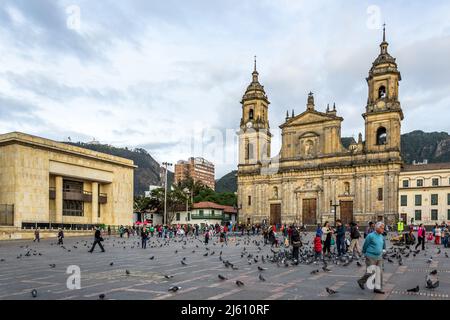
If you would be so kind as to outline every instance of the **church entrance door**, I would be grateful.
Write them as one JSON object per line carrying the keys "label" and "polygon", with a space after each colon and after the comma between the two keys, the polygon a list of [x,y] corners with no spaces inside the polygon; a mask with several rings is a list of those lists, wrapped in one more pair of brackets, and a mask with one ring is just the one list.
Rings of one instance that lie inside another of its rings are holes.
{"label": "church entrance door", "polygon": [[303,199],[302,204],[302,219],[303,225],[315,225],[317,221],[316,220],[317,201],[316,197],[311,199]]}
{"label": "church entrance door", "polygon": [[340,201],[340,218],[341,220],[343,225],[349,224],[349,223],[353,221],[353,201]]}
{"label": "church entrance door", "polygon": [[274,225],[281,224],[281,204],[271,204],[270,207],[270,225]]}

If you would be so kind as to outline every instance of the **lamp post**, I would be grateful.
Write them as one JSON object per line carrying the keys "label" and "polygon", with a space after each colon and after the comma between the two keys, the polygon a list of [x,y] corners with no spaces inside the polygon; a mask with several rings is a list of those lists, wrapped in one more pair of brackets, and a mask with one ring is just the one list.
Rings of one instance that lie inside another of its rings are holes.
{"label": "lamp post", "polygon": [[172,166],[172,164],[167,162],[165,162],[161,163],[165,166],[165,186],[164,203],[164,222],[167,226],[167,179],[168,175],[167,170],[168,172],[168,166]]}
{"label": "lamp post", "polygon": [[189,208],[188,206],[190,191],[187,187],[183,190],[185,192],[186,196],[186,215],[188,216],[189,213],[187,212],[189,211],[188,208]]}
{"label": "lamp post", "polygon": [[[334,217],[334,226],[336,226],[336,219],[337,221],[336,217],[337,207],[341,206],[339,205],[341,204],[332,204],[332,200],[330,200],[330,207],[333,207]],[[340,203],[340,202],[341,201],[337,202]]]}

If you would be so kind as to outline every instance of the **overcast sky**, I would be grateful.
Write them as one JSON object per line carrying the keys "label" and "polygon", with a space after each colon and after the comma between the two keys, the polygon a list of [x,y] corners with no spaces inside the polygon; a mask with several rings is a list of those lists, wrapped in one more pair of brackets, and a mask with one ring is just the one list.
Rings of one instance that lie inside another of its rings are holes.
{"label": "overcast sky", "polygon": [[364,130],[363,114],[367,98],[366,77],[373,61],[377,57],[382,36],[381,25],[386,20],[389,51],[397,60],[403,80],[400,84],[400,98],[405,116],[402,126],[403,133],[418,129],[426,131],[450,131],[450,1],[373,1],[227,0],[179,1],[131,0],[62,1],[52,0],[0,0],[0,133],[20,131],[56,140],[89,141],[94,137],[102,143],[123,146],[144,148],[159,161],[175,161],[192,156],[204,156],[216,164],[216,179],[237,167],[235,137],[241,118],[240,100],[251,79],[253,56],[257,55],[258,71],[270,101],[269,119],[274,136],[273,153],[279,152],[280,140],[278,126],[283,123],[287,109],[304,112],[308,91],[314,91],[317,110],[324,111],[327,103],[336,102],[338,115],[344,117],[342,136],[356,136]]}

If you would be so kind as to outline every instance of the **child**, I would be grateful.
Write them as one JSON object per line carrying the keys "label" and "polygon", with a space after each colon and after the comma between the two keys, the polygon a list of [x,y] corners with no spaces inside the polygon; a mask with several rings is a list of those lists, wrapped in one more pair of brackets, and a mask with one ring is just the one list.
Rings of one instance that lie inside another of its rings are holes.
{"label": "child", "polygon": [[320,233],[317,233],[314,239],[314,243],[315,259],[316,261],[318,258],[320,259],[322,255],[322,244],[321,237]]}

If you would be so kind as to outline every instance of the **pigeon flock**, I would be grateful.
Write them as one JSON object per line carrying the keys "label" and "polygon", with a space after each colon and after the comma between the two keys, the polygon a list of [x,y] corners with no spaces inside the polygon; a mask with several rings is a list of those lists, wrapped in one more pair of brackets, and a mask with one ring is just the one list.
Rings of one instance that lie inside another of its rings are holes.
{"label": "pigeon flock", "polygon": [[[351,268],[352,265],[356,267],[359,273],[365,269],[365,260],[347,254],[339,258],[335,252],[323,259],[316,259],[310,233],[303,232],[303,245],[299,250],[299,261],[293,259],[291,248],[286,247],[282,244],[277,248],[265,243],[261,236],[230,236],[228,242],[219,242],[214,238],[208,245],[203,242],[202,237],[191,236],[179,238],[166,239],[155,237],[150,238],[146,250],[141,250],[141,243],[139,238],[121,238],[111,237],[105,239],[105,248],[110,250],[130,252],[130,250],[139,250],[139,254],[146,255],[146,263],[159,263],[168,255],[178,258],[180,268],[201,264],[206,260],[215,261],[218,265],[218,272],[215,277],[221,282],[232,281],[238,288],[245,288],[245,281],[249,281],[253,284],[259,282],[267,282],[272,284],[270,274],[280,274],[284,268],[302,268],[313,276],[323,273],[332,273],[340,268]],[[422,259],[425,264],[429,266],[433,264],[433,257],[442,253],[440,248],[429,248],[425,251],[416,250],[408,246],[397,247],[391,246],[383,256],[386,264],[408,265],[410,261]],[[432,290],[439,288],[438,270],[434,269],[426,274],[424,282],[408,289],[404,288],[407,293],[418,293],[421,289]],[[93,243],[89,240],[79,240],[70,245],[58,245],[50,243],[55,249],[68,254],[80,254],[87,251]],[[19,248],[24,252],[17,254],[17,259],[26,259],[30,257],[44,255],[38,250],[39,245],[32,248],[28,245],[23,245]],[[176,283],[181,280],[176,274],[161,273],[161,278]],[[256,275],[242,278],[237,270],[254,270]],[[169,284],[166,288],[172,294],[183,292],[181,287]],[[324,291],[330,296],[339,296],[339,292],[325,286]],[[123,270],[125,277],[133,277],[133,268]],[[32,299],[40,296],[36,289],[31,289]],[[57,269],[57,263],[48,263],[49,269]],[[115,267],[115,261],[110,261],[104,266]],[[106,300],[106,294],[99,294],[99,300]],[[443,256],[448,260],[448,254],[444,251]],[[2,257],[0,263],[7,261]],[[274,284],[279,280],[273,280]],[[231,248],[235,250],[225,250]],[[357,286],[355,282],[355,291]],[[164,255],[160,255],[164,251]]]}

